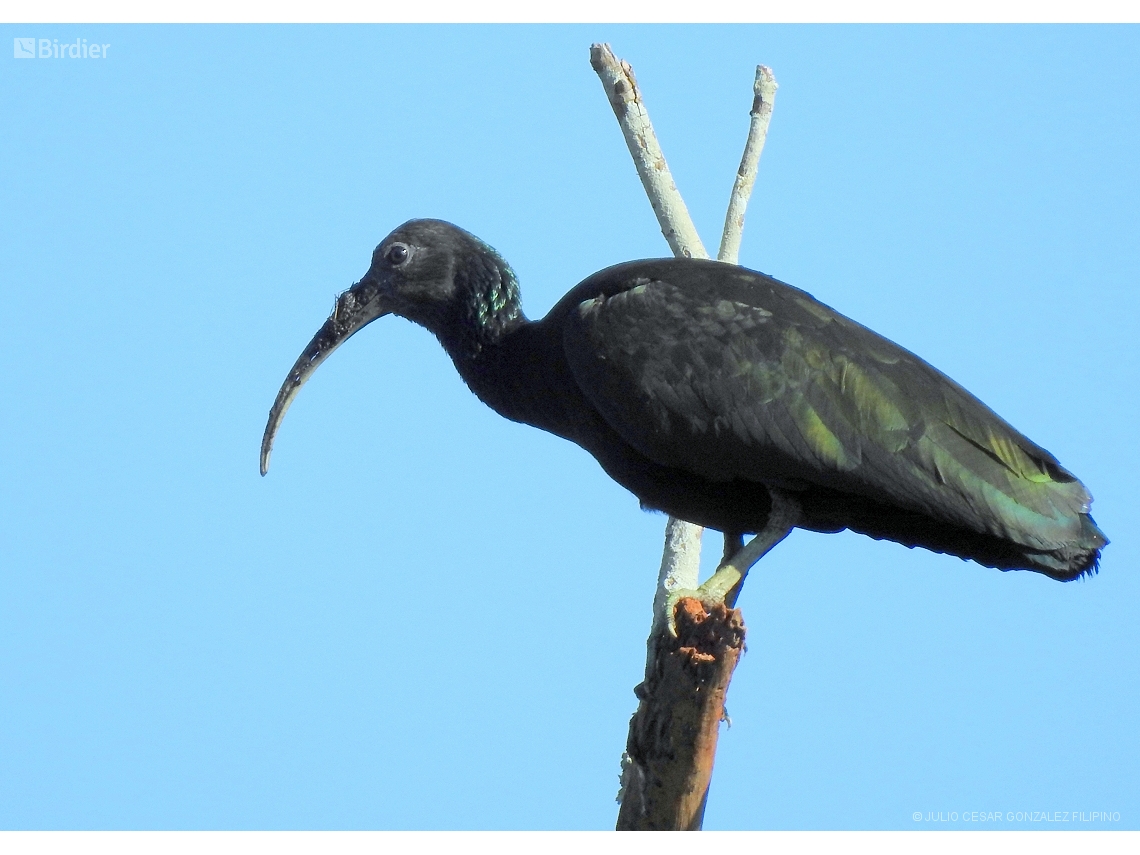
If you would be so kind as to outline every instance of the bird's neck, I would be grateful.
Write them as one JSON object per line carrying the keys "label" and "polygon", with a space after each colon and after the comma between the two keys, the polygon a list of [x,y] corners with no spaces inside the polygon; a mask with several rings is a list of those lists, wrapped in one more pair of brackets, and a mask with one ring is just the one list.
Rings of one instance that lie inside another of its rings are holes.
{"label": "bird's neck", "polygon": [[525,366],[525,355],[520,347],[520,331],[526,340],[525,330],[532,325],[522,312],[518,280],[510,266],[489,246],[481,243],[480,252],[468,254],[453,274],[457,298],[442,306],[440,316],[420,321],[434,332],[467,385],[482,400],[507,418],[522,420],[515,412],[510,390],[515,386],[514,379]]}
{"label": "bird's neck", "polygon": [[480,253],[468,256],[461,267],[454,272],[454,280],[459,299],[453,304],[455,313],[448,324],[448,335],[439,337],[454,358],[457,354],[475,359],[486,349],[497,347],[512,330],[528,322],[522,312],[520,290],[517,278],[509,264],[490,246],[482,244]]}
{"label": "bird's neck", "polygon": [[571,407],[581,395],[571,378],[562,350],[561,335],[544,323],[527,321],[520,313],[519,317],[503,329],[497,339],[474,352],[468,350],[447,348],[459,373],[472,392],[483,402],[505,418],[537,427],[572,440],[577,436],[577,421],[573,414],[562,414],[563,407]]}
{"label": "bird's neck", "polygon": [[[472,391],[487,404],[509,418],[515,417],[504,410],[504,406],[509,407],[501,392],[512,385],[512,376],[517,374],[524,356],[519,343],[528,337],[524,329],[532,325],[520,311],[511,318],[492,318],[490,322],[475,324],[466,319],[438,338],[452,360],[458,372]],[[479,312],[478,308],[472,307],[466,311]]]}
{"label": "bird's neck", "polygon": [[518,280],[509,265],[490,247],[483,243],[481,252],[467,256],[464,267],[455,271],[454,279],[459,296],[436,334],[469,388],[486,404],[506,418],[532,425],[571,439],[573,419],[559,418],[560,401],[571,401],[578,393],[570,378],[562,350],[562,333],[544,322],[530,322],[522,312]]}

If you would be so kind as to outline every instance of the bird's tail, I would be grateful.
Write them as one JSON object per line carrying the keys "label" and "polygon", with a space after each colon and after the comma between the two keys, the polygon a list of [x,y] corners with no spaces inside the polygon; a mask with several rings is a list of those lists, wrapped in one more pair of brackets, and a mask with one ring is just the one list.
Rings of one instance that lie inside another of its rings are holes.
{"label": "bird's tail", "polygon": [[1021,540],[949,526],[922,514],[866,500],[853,501],[851,497],[827,490],[813,489],[799,495],[805,516],[799,527],[822,532],[834,532],[847,528],[877,539],[890,540],[912,548],[919,547],[975,561],[985,566],[1003,570],[1031,570],[1061,581],[1068,581],[1097,572],[1102,548],[1110,542],[1088,513],[1078,513],[1074,532],[1065,537],[1055,538],[1049,548],[1031,548]]}
{"label": "bird's tail", "polygon": [[1067,581],[1096,573],[1099,565],[1101,549],[1110,542],[1089,514],[1080,514],[1081,527],[1078,537],[1073,541],[1053,550],[1028,553],[1026,557],[1031,563],[1031,568],[1058,580]]}

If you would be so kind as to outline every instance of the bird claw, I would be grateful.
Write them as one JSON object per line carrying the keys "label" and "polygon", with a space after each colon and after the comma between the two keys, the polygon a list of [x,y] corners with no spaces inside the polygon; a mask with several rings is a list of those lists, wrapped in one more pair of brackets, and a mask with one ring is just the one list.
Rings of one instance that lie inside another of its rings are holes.
{"label": "bird claw", "polygon": [[690,598],[699,601],[708,613],[717,605],[730,605],[727,598],[741,580],[743,574],[731,565],[723,565],[716,573],[697,589],[678,589],[669,593],[665,602],[665,612],[666,630],[671,637],[678,638],[676,624],[676,608],[682,599]]}
{"label": "bird claw", "polygon": [[743,546],[738,546],[739,538],[733,534],[731,541],[726,537],[726,553],[735,550],[735,555],[725,560],[710,578],[696,589],[680,589],[669,592],[664,605],[664,619],[669,636],[677,637],[675,610],[680,600],[686,598],[697,599],[709,612],[716,604],[734,608],[744,580],[750,568],[793,530],[800,517],[800,507],[797,500],[783,491],[771,487],[772,509],[764,529]]}
{"label": "bird claw", "polygon": [[700,601],[707,609],[708,605],[704,602],[700,591],[696,589],[677,589],[669,594],[666,600],[665,609],[666,631],[671,638],[678,638],[676,623],[676,609],[682,599],[691,598]]}

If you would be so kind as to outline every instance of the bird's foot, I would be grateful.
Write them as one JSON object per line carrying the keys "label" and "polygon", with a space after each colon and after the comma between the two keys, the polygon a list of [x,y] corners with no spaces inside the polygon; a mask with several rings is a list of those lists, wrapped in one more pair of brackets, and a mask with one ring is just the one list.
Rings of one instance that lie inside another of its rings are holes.
{"label": "bird's foot", "polygon": [[731,609],[735,603],[734,593],[738,588],[745,575],[730,561],[724,564],[705,582],[696,589],[677,589],[668,594],[665,604],[665,613],[668,633],[675,639],[678,635],[676,625],[676,609],[681,600],[688,598],[696,599],[708,613],[717,605],[727,605]]}
{"label": "bird's foot", "polygon": [[[765,528],[747,543],[740,546],[730,558],[726,557],[714,575],[696,589],[680,589],[670,592],[666,598],[664,615],[667,631],[672,637],[677,638],[675,610],[681,599],[690,598],[697,599],[708,612],[713,605],[724,605],[733,609],[749,569],[772,548],[789,534],[801,517],[798,501],[782,491],[772,488],[772,508]],[[726,535],[726,553],[741,542],[738,535]]]}

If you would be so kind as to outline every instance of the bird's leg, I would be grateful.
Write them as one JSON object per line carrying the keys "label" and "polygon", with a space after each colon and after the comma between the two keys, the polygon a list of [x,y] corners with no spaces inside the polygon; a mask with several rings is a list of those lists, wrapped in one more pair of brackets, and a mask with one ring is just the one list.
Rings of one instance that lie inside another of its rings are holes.
{"label": "bird's leg", "polygon": [[799,519],[800,511],[798,503],[782,490],[770,489],[772,500],[772,508],[763,530],[740,548],[732,549],[742,542],[741,535],[725,534],[725,554],[735,553],[725,559],[715,573],[696,590],[677,590],[670,593],[665,605],[667,625],[671,634],[676,636],[675,617],[675,607],[680,600],[687,597],[696,598],[707,606],[718,602],[733,608],[749,569],[777,544],[789,534]]}
{"label": "bird's leg", "polygon": [[743,548],[744,544],[744,537],[742,533],[734,532],[730,533],[726,532],[724,535],[724,544],[721,565],[725,564]]}
{"label": "bird's leg", "polygon": [[[744,548],[744,534],[736,532],[726,532],[723,537],[724,541],[722,559],[718,566],[718,570],[726,564]],[[743,576],[725,596],[724,602],[729,608],[733,608],[744,582]]]}

